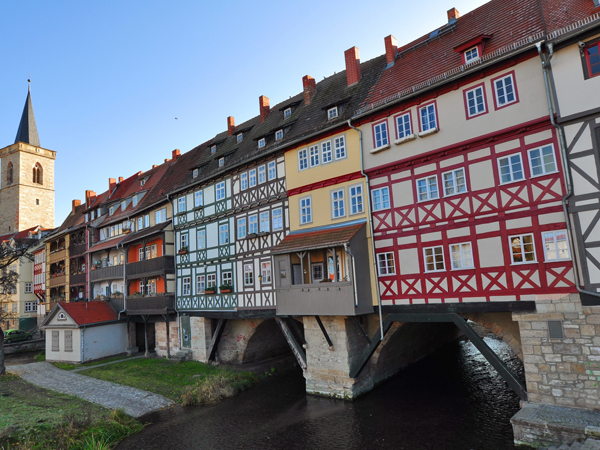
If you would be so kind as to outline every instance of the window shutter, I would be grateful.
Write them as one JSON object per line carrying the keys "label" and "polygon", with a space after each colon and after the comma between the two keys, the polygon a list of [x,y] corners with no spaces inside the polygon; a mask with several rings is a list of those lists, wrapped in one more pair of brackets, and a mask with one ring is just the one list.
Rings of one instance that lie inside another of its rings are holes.
{"label": "window shutter", "polygon": [[54,351],[58,352],[59,350],[59,331],[52,331],[52,351]]}
{"label": "window shutter", "polygon": [[65,333],[64,342],[65,340],[65,351],[67,352],[71,352],[73,351],[72,340],[72,331],[70,330],[66,330]]}

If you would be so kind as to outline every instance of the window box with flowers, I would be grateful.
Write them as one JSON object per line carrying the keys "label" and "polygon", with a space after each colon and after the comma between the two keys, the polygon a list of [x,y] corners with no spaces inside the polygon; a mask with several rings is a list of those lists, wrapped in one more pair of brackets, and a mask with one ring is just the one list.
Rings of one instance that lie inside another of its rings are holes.
{"label": "window box with flowers", "polygon": [[229,284],[223,284],[219,286],[219,291],[222,293],[231,293],[233,290],[233,286]]}
{"label": "window box with flowers", "polygon": [[178,252],[178,254],[187,254],[188,252],[188,247],[186,246],[183,247],[182,246]]}
{"label": "window box with flowers", "polygon": [[211,286],[213,287],[206,287],[204,291],[205,295],[211,295],[216,294],[216,286]]}

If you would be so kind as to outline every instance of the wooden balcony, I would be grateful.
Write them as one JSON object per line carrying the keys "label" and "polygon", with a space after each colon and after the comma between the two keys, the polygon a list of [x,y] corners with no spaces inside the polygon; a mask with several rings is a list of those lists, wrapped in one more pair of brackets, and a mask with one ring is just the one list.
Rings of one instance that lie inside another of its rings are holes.
{"label": "wooden balcony", "polygon": [[114,266],[110,266],[93,270],[90,273],[90,281],[94,282],[111,279],[122,279],[124,274],[123,270],[125,266],[121,265]]}
{"label": "wooden balcony", "polygon": [[174,273],[174,256],[164,256],[162,257],[154,258],[142,261],[127,264],[126,274],[127,272],[127,279],[131,279],[169,273]]}
{"label": "wooden balcony", "polygon": [[175,304],[174,295],[170,294],[159,294],[155,296],[139,297],[128,297],[126,301],[126,315],[140,315],[161,314],[165,314],[173,310]]}
{"label": "wooden balcony", "polygon": [[51,263],[58,261],[65,260],[67,256],[67,249],[63,249],[58,251],[50,253],[48,260],[50,264]]}
{"label": "wooden balcony", "polygon": [[86,273],[79,273],[77,274],[71,274],[70,276],[69,283],[70,285],[74,285],[85,284],[86,282]]}
{"label": "wooden balcony", "polygon": [[48,285],[50,288],[52,287],[66,284],[66,275],[61,275],[59,276],[53,277],[51,276],[49,280]]}
{"label": "wooden balcony", "polygon": [[69,255],[71,259],[75,256],[81,255],[85,253],[86,251],[86,245],[84,244],[81,244],[77,245],[70,245],[69,248]]}
{"label": "wooden balcony", "polygon": [[109,300],[111,305],[116,312],[119,312],[124,310],[124,298],[122,297],[111,297]]}

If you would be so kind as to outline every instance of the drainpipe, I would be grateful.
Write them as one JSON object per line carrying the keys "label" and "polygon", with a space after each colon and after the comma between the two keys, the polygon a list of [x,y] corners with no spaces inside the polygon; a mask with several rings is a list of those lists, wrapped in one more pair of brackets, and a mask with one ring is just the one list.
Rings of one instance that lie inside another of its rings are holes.
{"label": "drainpipe", "polygon": [[[175,268],[175,274],[176,276],[175,281],[174,304],[174,308],[176,312],[177,317],[178,337],[178,348],[180,349],[182,348],[181,335],[181,331],[180,312],[177,306],[177,269]],[[174,251],[177,245],[176,239],[175,220],[174,221],[175,213],[174,215],[175,210],[172,204],[172,219],[171,217],[172,224],[174,241],[173,244]],[[176,268],[176,262],[177,254],[176,251],[173,257],[175,260],[175,266]],[[169,194],[166,194],[166,199],[170,204]],[[166,284],[166,279],[164,283]],[[165,289],[166,291],[166,285]]]}
{"label": "drainpipe", "polygon": [[353,286],[354,294],[355,306],[358,307],[358,303],[357,284],[356,276],[355,259],[354,254],[350,252],[349,247],[347,243],[345,243],[344,246],[345,251],[351,256],[352,264],[352,274]]}
{"label": "drainpipe", "polygon": [[123,297],[124,301],[123,310],[119,311],[118,316],[119,321],[121,313],[125,313],[127,309],[126,307],[127,297],[126,290],[127,292],[126,273],[126,253],[123,247],[121,241],[117,246],[117,250],[119,250],[119,246],[121,246],[121,250],[120,250],[123,254],[124,255],[123,274],[124,288]]}
{"label": "drainpipe", "polygon": [[86,327],[82,327],[84,328],[81,328],[81,353],[80,360],[81,358],[81,363],[83,363],[85,362],[84,353],[84,334]]}
{"label": "drainpipe", "polygon": [[374,232],[372,220],[371,202],[370,193],[370,181],[368,175],[364,172],[363,151],[362,131],[351,124],[351,118],[347,122],[348,126],[359,133],[359,144],[361,167],[361,174],[365,177],[367,190],[366,197],[367,203],[367,219],[369,224],[372,242],[371,250],[373,259],[373,264],[375,272],[376,292],[379,312],[380,332],[380,340],[384,339],[383,321],[380,289],[378,280],[377,263],[374,241]]}
{"label": "drainpipe", "polygon": [[[551,124],[557,131],[562,162],[564,169],[567,192],[562,201],[562,205],[570,244],[572,249],[576,248],[574,237],[567,205],[569,199],[573,194],[572,180],[570,176],[566,141],[562,127],[555,122],[553,101],[558,105],[558,99],[554,98],[550,85],[548,73],[551,69],[550,61],[553,56],[553,43],[547,43],[548,52],[548,56],[545,56],[541,48],[544,41],[540,41],[535,44],[542,63],[542,69]],[[600,297],[600,293],[586,290],[580,286],[580,282],[579,269],[577,261],[577,256],[575,253],[572,259],[574,270],[575,285],[579,293],[590,295],[596,297]]]}

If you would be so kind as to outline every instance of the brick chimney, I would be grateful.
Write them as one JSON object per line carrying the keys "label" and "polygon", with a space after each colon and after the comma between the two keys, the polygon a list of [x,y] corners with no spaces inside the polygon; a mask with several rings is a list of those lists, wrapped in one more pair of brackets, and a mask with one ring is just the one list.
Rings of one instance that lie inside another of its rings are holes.
{"label": "brick chimney", "polygon": [[174,161],[178,159],[180,157],[181,153],[179,149],[176,149],[172,151],[172,158]]}
{"label": "brick chimney", "polygon": [[230,116],[227,118],[227,122],[228,134],[230,137],[233,133],[235,128],[235,124],[234,117]]}
{"label": "brick chimney", "polygon": [[109,193],[111,193],[114,189],[116,186],[116,179],[114,178],[109,178]]}
{"label": "brick chimney", "polygon": [[121,183],[122,182],[124,178],[123,177],[119,177],[118,179],[118,183]]}
{"label": "brick chimney", "polygon": [[259,97],[260,117],[260,123],[264,122],[270,111],[270,106],[269,97],[268,99],[265,95]]}
{"label": "brick chimney", "polygon": [[90,190],[86,190],[85,193],[86,203],[86,207],[89,207],[91,203],[96,196],[96,194],[95,192]]}
{"label": "brick chimney", "polygon": [[459,18],[461,16],[456,8],[453,8],[447,11],[448,18],[448,21],[449,23]]}
{"label": "brick chimney", "polygon": [[303,83],[304,101],[305,105],[309,105],[313,96],[315,95],[316,91],[316,83],[314,78],[307,75],[302,78]]}
{"label": "brick chimney", "polygon": [[72,200],[72,212],[75,213],[77,206],[78,208],[81,204],[81,201],[76,199],[77,200]]}
{"label": "brick chimney", "polygon": [[385,45],[386,55],[386,59],[388,66],[393,65],[397,54],[397,41],[394,36],[390,35],[384,39]]}
{"label": "brick chimney", "polygon": [[350,86],[358,82],[361,76],[360,65],[360,59],[359,50],[357,47],[353,47],[345,51],[346,72],[347,78],[347,85]]}

